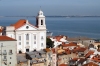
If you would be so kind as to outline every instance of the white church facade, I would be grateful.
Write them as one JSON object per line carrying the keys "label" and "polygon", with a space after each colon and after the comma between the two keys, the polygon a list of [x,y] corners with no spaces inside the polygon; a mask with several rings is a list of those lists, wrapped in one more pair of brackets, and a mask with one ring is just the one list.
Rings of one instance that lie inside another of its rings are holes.
{"label": "white church facade", "polygon": [[17,53],[21,53],[22,52],[23,53],[35,50],[39,50],[47,48],[46,47],[46,31],[45,16],[42,14],[44,13],[40,10],[36,18],[36,25],[29,24],[31,23],[27,20],[23,19],[22,19],[17,22],[16,23],[11,25],[12,26],[6,26],[3,31],[3,34],[13,38],[17,40]]}

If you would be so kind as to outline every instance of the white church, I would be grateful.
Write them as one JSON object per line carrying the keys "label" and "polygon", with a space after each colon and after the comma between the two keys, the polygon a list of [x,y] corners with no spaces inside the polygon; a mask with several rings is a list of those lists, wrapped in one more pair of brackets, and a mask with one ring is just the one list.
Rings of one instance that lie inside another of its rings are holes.
{"label": "white church", "polygon": [[6,26],[4,29],[2,34],[3,34],[16,39],[17,41],[17,53],[23,53],[35,50],[39,50],[47,48],[46,47],[46,30],[45,17],[42,11],[40,10],[38,13],[38,14],[36,18],[36,25],[29,24],[31,23],[29,21],[24,19],[20,19],[19,21],[14,24],[13,24],[10,26]]}

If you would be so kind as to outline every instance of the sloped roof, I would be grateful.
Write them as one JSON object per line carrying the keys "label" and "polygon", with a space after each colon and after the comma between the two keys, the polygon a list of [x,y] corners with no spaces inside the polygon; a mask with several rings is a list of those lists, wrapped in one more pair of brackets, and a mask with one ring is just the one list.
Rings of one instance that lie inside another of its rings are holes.
{"label": "sloped roof", "polygon": [[100,62],[100,55],[95,55],[91,60],[98,62]]}
{"label": "sloped roof", "polygon": [[86,58],[93,54],[95,52],[90,50],[85,56]]}
{"label": "sloped roof", "polygon": [[72,46],[78,46],[78,45],[74,43],[70,43],[68,44],[62,44],[63,47]]}
{"label": "sloped roof", "polygon": [[[19,20],[14,24],[10,25],[12,26],[16,27],[14,28],[17,29],[26,24],[26,20],[25,19],[21,19]],[[29,23],[30,25],[30,22],[28,22]],[[31,25],[32,25],[33,24],[31,24]]]}
{"label": "sloped roof", "polygon": [[69,66],[66,64],[61,64],[58,66]]}
{"label": "sloped roof", "polygon": [[89,62],[89,63],[82,65],[85,66],[99,66],[99,65],[92,62]]}
{"label": "sloped roof", "polygon": [[12,37],[4,36],[0,36],[0,41],[16,41],[16,39],[10,38]]}
{"label": "sloped roof", "polygon": [[87,49],[83,47],[79,47],[72,50],[74,52],[83,52]]}

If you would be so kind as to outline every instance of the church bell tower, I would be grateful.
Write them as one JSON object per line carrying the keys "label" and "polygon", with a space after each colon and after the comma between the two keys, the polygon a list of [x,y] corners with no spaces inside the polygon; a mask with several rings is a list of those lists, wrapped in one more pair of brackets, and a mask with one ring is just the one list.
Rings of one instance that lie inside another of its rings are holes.
{"label": "church bell tower", "polygon": [[40,10],[38,13],[38,14],[36,18],[36,26],[40,29],[46,29],[45,18],[44,13],[43,15],[43,11]]}

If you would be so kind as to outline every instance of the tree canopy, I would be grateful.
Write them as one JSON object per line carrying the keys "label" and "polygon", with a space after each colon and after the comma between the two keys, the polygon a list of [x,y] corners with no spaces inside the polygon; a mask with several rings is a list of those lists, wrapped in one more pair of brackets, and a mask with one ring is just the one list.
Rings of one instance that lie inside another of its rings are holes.
{"label": "tree canopy", "polygon": [[46,42],[47,48],[51,48],[49,47],[53,48],[54,47],[54,43],[50,38],[46,38]]}

